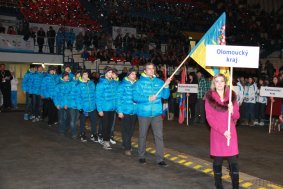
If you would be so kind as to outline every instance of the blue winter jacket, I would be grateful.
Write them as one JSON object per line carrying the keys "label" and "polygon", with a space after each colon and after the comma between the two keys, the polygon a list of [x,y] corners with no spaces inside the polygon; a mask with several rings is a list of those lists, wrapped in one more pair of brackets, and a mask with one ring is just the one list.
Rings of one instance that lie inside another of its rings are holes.
{"label": "blue winter jacket", "polygon": [[32,81],[34,77],[33,78],[33,74],[35,74],[35,72],[31,72],[29,69],[24,76],[23,80],[22,81],[22,91],[25,92],[30,93],[30,89],[33,82],[34,81]]}
{"label": "blue winter jacket", "polygon": [[32,74],[31,77],[32,77],[31,82],[32,80],[29,93],[31,94],[40,95],[41,91],[41,85],[42,81],[46,74],[45,72],[35,72],[35,74]]}
{"label": "blue winter jacket", "polygon": [[55,89],[54,102],[55,106],[60,106],[60,108],[64,108],[64,106],[70,106],[69,97],[69,96],[71,92],[71,85],[69,81],[65,81],[61,78],[59,82],[56,86]]}
{"label": "blue winter jacket", "polygon": [[100,78],[98,83],[96,87],[96,102],[97,110],[98,112],[109,111],[116,111],[116,101],[118,85],[117,84],[114,80],[104,78]]}
{"label": "blue winter jacket", "polygon": [[95,91],[95,87],[94,82],[89,80],[90,81],[84,82],[80,79],[79,81],[78,88],[78,95],[77,100],[78,108],[79,110],[83,110],[85,112],[91,112],[95,110],[96,110],[96,102]]}
{"label": "blue winter jacket", "polygon": [[129,114],[136,114],[136,108],[137,110],[136,104],[133,100],[133,94],[134,82],[132,82],[127,78],[129,77],[125,77],[118,87],[117,102],[117,111],[118,113]]}
{"label": "blue winter jacket", "polygon": [[57,83],[57,79],[58,75],[54,74],[50,74],[48,73],[43,79],[41,85],[41,90],[40,95],[44,97],[45,98],[52,98],[52,100],[55,94],[55,87]]}
{"label": "blue winter jacket", "polygon": [[151,102],[149,101],[149,97],[156,94],[163,85],[164,83],[165,82],[160,79],[155,77],[151,78],[147,76],[143,73],[140,78],[140,80],[138,80],[134,86],[134,100],[137,104],[137,114],[138,116],[147,117],[153,117],[162,115],[162,98],[164,99],[168,99],[170,92],[168,87],[164,88],[163,89],[158,95],[156,100]]}
{"label": "blue winter jacket", "polygon": [[80,82],[79,81],[74,79],[75,80],[73,80],[69,82],[70,88],[71,88],[70,93],[67,98],[68,98],[68,107],[74,109],[79,109],[78,106],[78,100],[77,100],[79,96],[77,95],[79,95],[78,92],[79,92],[78,90],[78,86]]}

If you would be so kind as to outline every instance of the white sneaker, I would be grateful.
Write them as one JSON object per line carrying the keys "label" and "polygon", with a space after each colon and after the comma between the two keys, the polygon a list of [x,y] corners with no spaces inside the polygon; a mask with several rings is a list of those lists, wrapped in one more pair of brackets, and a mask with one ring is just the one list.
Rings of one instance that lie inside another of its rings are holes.
{"label": "white sneaker", "polygon": [[116,141],[115,140],[111,138],[110,141],[111,144],[116,144]]}
{"label": "white sneaker", "polygon": [[112,149],[110,145],[110,142],[108,141],[104,141],[103,146],[104,149],[107,150],[111,150]]}
{"label": "white sneaker", "polygon": [[102,145],[103,145],[104,141],[103,143],[103,138],[99,137],[98,138],[98,143]]}
{"label": "white sneaker", "polygon": [[259,122],[255,121],[254,120],[254,125],[259,125]]}
{"label": "white sneaker", "polygon": [[260,126],[264,126],[264,122],[261,121],[259,124]]}
{"label": "white sneaker", "polygon": [[41,119],[37,117],[32,120],[33,123],[41,121],[39,120]]}

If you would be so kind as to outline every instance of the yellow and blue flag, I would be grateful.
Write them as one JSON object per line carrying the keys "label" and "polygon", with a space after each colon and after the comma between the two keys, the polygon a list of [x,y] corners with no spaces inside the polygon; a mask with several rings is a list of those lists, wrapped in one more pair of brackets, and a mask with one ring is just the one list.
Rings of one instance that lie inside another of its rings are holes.
{"label": "yellow and blue flag", "polygon": [[189,54],[190,57],[194,59],[197,63],[209,73],[213,76],[218,74],[221,73],[225,75],[228,81],[230,77],[229,68],[230,67],[206,67],[206,45],[225,45],[226,43],[225,31],[226,17],[226,13],[224,12],[218,19],[205,34],[191,51]]}

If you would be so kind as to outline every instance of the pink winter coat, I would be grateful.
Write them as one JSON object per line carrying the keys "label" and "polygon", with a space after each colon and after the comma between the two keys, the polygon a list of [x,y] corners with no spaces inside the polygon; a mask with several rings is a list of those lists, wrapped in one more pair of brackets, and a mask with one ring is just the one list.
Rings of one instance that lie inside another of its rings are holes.
{"label": "pink winter coat", "polygon": [[232,95],[233,109],[233,113],[231,116],[231,138],[229,148],[227,145],[227,140],[225,136],[224,137],[224,133],[228,128],[228,112],[229,94],[229,90],[226,90],[226,94],[223,102],[221,102],[220,97],[216,91],[211,90],[207,92],[205,102],[206,118],[211,128],[210,135],[210,156],[217,156],[224,157],[237,155],[239,154],[238,147],[237,131],[236,130],[235,124],[237,120],[240,116],[239,111],[239,107],[236,100],[236,95],[233,91]]}

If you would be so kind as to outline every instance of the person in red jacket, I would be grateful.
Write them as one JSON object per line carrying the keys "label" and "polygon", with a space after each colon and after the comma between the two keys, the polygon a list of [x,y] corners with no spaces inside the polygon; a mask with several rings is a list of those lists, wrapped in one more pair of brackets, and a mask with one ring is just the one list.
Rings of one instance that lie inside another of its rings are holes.
{"label": "person in red jacket", "polygon": [[[237,101],[236,95],[233,91],[232,96],[232,103],[229,103],[229,89],[226,85],[226,79],[224,75],[220,74],[213,77],[211,88],[206,94],[205,99],[205,104],[206,118],[211,128],[210,133],[210,155],[214,157],[213,168],[214,173],[215,185],[217,189],[223,189],[222,180],[222,168],[223,158],[228,160],[232,182],[233,189],[239,189],[239,170],[237,160],[237,156],[239,153],[238,149],[238,145],[237,134],[235,124],[240,116],[239,111],[239,107]],[[228,109],[231,113],[231,117],[230,132],[228,130]],[[230,139],[230,146],[227,145],[227,140]]]}

